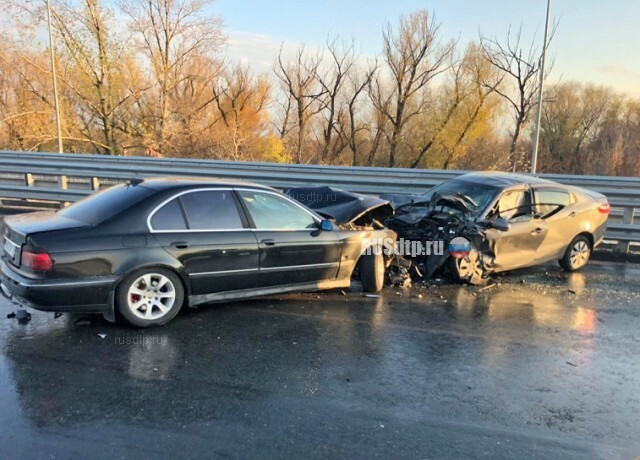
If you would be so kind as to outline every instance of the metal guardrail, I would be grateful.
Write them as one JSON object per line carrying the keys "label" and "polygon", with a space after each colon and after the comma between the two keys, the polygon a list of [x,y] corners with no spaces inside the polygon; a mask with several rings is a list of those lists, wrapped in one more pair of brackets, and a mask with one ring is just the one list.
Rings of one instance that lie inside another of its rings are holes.
{"label": "metal guardrail", "polygon": [[[111,156],[0,151],[0,199],[38,200],[63,203],[74,201],[100,188],[101,183],[106,180],[110,183],[137,178],[169,176],[194,177],[212,177],[248,180],[280,188],[298,185],[327,185],[356,192],[372,194],[395,193],[420,193],[441,182],[468,171],[406,169],[400,168],[353,167],[283,164],[191,159]],[[640,211],[640,177],[580,176],[549,174],[540,174],[544,178],[566,184],[584,187],[603,193],[608,197],[615,215],[620,215],[622,222],[610,222],[605,238],[618,242],[620,251],[627,252],[631,243],[640,243],[640,225],[634,225],[634,214]]]}

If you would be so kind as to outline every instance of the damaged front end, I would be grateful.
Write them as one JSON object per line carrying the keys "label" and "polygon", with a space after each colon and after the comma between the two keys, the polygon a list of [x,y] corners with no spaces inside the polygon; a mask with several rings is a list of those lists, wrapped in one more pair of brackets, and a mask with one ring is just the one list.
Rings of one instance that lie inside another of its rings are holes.
{"label": "damaged front end", "polygon": [[394,210],[389,201],[372,196],[349,192],[326,186],[317,186],[313,187],[294,187],[283,190],[285,194],[308,207],[324,217],[333,221],[342,228],[346,230],[369,228],[384,228],[382,222],[393,216]]}
{"label": "damaged front end", "polygon": [[[431,279],[437,276],[450,277],[475,284],[483,284],[490,273],[493,260],[485,232],[486,228],[475,221],[479,206],[472,198],[455,192],[445,192],[435,193],[428,197],[417,195],[410,196],[409,200],[392,197],[388,199],[354,193],[326,186],[294,187],[284,190],[285,194],[298,201],[339,226],[344,230],[391,230],[398,236],[393,248],[385,248],[389,284],[406,288],[414,281]],[[469,243],[469,253],[450,251],[450,244],[461,237]]]}
{"label": "damaged front end", "polygon": [[[401,249],[401,256],[406,260],[396,263],[391,272],[391,277],[408,274],[414,278],[431,279],[437,275],[453,277],[474,284],[483,284],[491,271],[492,261],[491,252],[486,239],[485,226],[476,222],[475,218],[478,206],[471,197],[451,192],[433,194],[429,200],[408,203],[397,208],[395,216],[386,220],[383,224],[398,233]],[[411,264],[408,269],[406,259],[410,260]]]}

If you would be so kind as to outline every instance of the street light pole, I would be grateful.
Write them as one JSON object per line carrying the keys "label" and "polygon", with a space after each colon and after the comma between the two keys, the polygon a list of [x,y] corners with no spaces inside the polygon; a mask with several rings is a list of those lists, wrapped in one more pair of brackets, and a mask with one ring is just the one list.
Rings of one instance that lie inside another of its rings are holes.
{"label": "street light pole", "polygon": [[547,0],[546,20],[544,34],[544,43],[542,51],[540,70],[540,79],[538,95],[538,102],[533,147],[531,163],[531,173],[536,174],[539,143],[541,119],[542,113],[543,94],[545,73],[545,61],[548,42],[548,33],[550,17],[551,0]]}
{"label": "street light pole", "polygon": [[57,134],[58,152],[63,154],[60,113],[57,83],[57,76],[55,62],[54,48],[52,35],[51,13],[50,0],[46,0],[48,28],[48,32],[50,45],[50,56],[53,85],[54,99],[54,104],[56,127]]}

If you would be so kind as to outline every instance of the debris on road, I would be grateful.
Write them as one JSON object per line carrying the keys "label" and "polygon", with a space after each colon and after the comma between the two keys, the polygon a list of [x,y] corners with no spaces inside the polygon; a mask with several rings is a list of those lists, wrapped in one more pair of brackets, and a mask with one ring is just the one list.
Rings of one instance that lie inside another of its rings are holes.
{"label": "debris on road", "polygon": [[7,318],[10,319],[17,319],[19,323],[24,324],[30,321],[31,319],[31,313],[23,309],[19,309],[15,312],[12,312],[8,314],[7,313]]}
{"label": "debris on road", "polygon": [[87,326],[91,325],[91,320],[85,317],[80,317],[82,318],[77,318],[74,322],[75,325],[78,326]]}
{"label": "debris on road", "polygon": [[480,293],[481,292],[489,289],[493,287],[498,285],[498,283],[494,281],[479,289]]}

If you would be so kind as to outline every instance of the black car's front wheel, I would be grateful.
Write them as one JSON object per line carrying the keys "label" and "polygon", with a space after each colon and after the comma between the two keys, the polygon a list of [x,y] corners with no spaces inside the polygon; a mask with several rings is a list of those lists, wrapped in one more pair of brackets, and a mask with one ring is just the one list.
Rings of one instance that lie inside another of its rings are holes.
{"label": "black car's front wheel", "polygon": [[360,277],[363,289],[366,292],[378,292],[383,288],[385,275],[385,264],[383,255],[381,253],[377,254],[373,253],[371,254],[363,255],[360,264]]}
{"label": "black car's front wheel", "polygon": [[169,270],[157,267],[139,270],[129,275],[121,282],[116,291],[115,296],[116,306],[121,315],[131,324],[138,327],[146,327],[162,325],[167,323],[177,315],[181,308],[184,301],[184,289],[181,281],[175,273]]}

